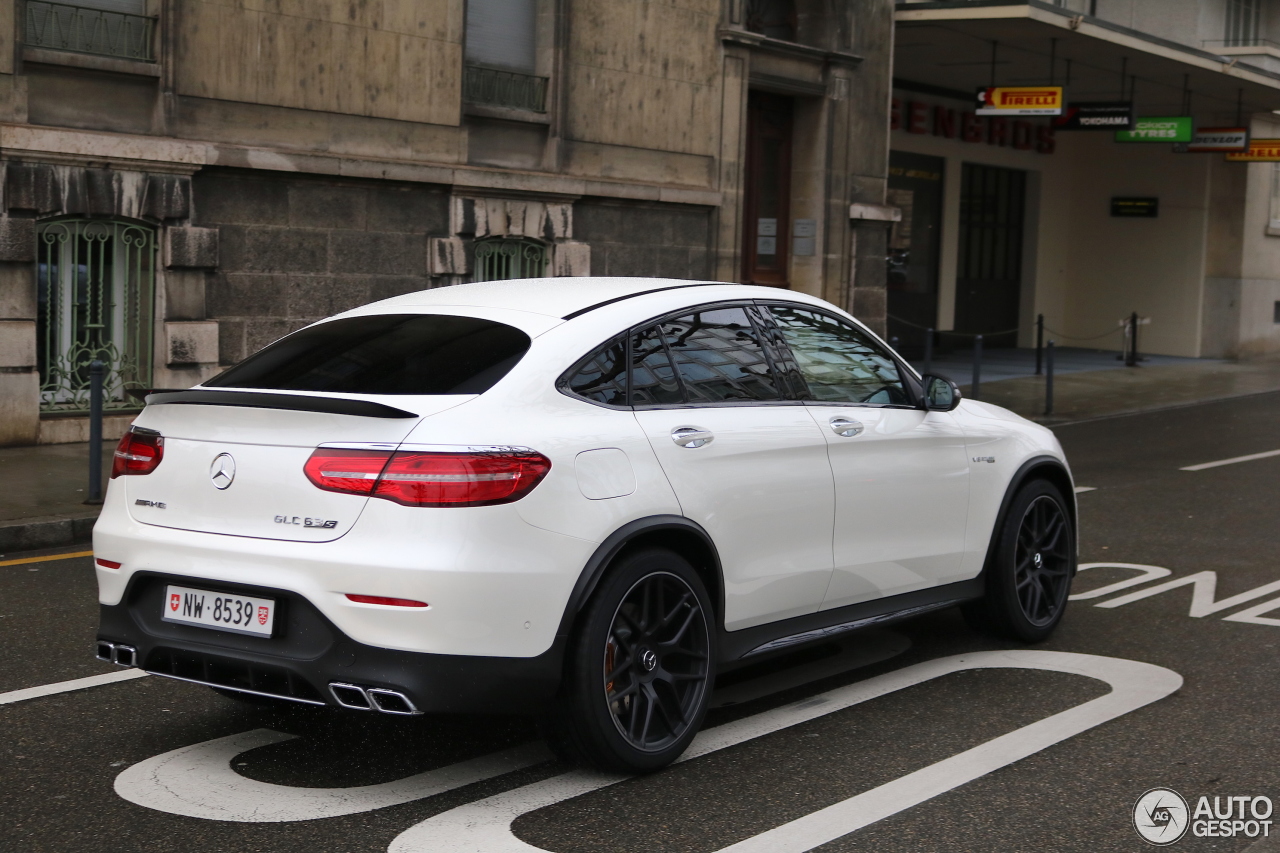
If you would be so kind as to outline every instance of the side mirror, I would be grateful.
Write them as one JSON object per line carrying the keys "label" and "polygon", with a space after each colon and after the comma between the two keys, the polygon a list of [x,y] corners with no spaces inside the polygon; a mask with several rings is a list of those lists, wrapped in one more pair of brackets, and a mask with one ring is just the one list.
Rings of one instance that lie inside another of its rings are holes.
{"label": "side mirror", "polygon": [[952,411],[957,407],[962,399],[962,395],[959,388],[953,381],[946,377],[927,373],[923,378],[924,398],[923,402],[925,410]]}

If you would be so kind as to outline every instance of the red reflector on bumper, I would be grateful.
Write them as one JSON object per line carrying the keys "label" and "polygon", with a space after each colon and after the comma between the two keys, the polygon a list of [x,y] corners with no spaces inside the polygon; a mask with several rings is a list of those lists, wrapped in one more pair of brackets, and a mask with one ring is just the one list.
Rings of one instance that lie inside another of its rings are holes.
{"label": "red reflector on bumper", "polygon": [[95,562],[98,566],[109,569],[116,570],[120,569],[122,564],[119,562],[106,560],[99,558],[95,558]]}
{"label": "red reflector on bumper", "polygon": [[346,594],[347,598],[355,602],[361,603],[390,606],[417,608],[424,608],[430,606],[425,602],[399,598],[351,594]]}

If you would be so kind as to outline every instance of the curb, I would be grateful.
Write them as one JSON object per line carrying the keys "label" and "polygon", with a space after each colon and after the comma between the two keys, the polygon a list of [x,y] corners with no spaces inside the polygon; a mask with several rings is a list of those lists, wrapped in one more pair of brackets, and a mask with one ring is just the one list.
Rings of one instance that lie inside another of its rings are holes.
{"label": "curb", "polygon": [[93,528],[98,516],[98,511],[87,511],[86,513],[67,516],[55,516],[39,517],[0,522],[0,553],[52,548],[91,541]]}

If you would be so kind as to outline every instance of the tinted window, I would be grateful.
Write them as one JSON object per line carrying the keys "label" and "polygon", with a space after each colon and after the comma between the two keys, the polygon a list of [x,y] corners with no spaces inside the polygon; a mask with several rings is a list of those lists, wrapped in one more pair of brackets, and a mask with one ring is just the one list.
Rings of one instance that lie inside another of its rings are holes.
{"label": "tinted window", "polygon": [[489,389],[517,363],[530,346],[530,338],[520,330],[503,324],[467,316],[417,315],[377,315],[336,320],[304,329],[285,337],[204,384],[213,387],[246,388],[399,395],[479,394]]}
{"label": "tinted window", "polygon": [[634,335],[632,339],[632,351],[631,392],[633,405],[655,405],[684,403],[684,396],[675,375],[664,338],[664,329],[660,326],[654,326]]}
{"label": "tinted window", "polygon": [[565,390],[577,396],[607,405],[627,405],[627,380],[625,358],[625,339],[617,339],[602,347],[579,364],[564,386]]}
{"label": "tinted window", "polygon": [[851,325],[824,314],[788,306],[773,305],[770,310],[815,400],[829,402],[910,405],[896,362],[865,333]]}
{"label": "tinted window", "polygon": [[664,322],[668,349],[690,403],[781,399],[777,382],[756,330],[742,307],[707,310]]}

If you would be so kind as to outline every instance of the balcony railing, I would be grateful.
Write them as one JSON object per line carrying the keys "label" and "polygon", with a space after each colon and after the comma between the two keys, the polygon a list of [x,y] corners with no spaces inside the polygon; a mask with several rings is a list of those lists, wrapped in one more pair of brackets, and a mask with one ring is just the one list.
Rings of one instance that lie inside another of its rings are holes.
{"label": "balcony railing", "polygon": [[153,37],[156,18],[87,8],[71,5],[30,0],[26,5],[25,45],[32,47],[83,53],[150,62],[154,62]]}
{"label": "balcony railing", "polygon": [[548,78],[474,65],[466,65],[464,75],[463,98],[466,103],[518,109],[541,113],[546,112],[546,98]]}

